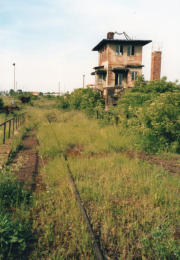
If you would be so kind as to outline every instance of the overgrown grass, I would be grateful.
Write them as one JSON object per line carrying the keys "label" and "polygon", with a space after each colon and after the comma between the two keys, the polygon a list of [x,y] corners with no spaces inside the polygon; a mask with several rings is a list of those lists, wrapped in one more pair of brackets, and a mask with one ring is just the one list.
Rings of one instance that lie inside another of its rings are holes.
{"label": "overgrown grass", "polygon": [[163,258],[174,259],[178,259],[179,250],[174,237],[178,223],[179,210],[178,199],[179,188],[177,184],[180,178],[174,178],[165,173],[162,169],[148,165],[148,164],[137,159],[130,160],[124,154],[114,154],[104,158],[71,158],[71,168],[73,173],[81,195],[86,207],[95,231],[99,235],[102,247],[112,258],[131,259],[142,257],[146,259],[151,259],[153,255],[157,259]]}
{"label": "overgrown grass", "polygon": [[31,191],[24,189],[23,183],[18,181],[12,174],[9,167],[7,167],[0,171],[1,178],[0,179],[0,259],[27,259],[27,255],[31,244],[33,240],[33,235],[31,230],[30,217],[29,206],[32,196]]}
{"label": "overgrown grass", "polygon": [[[75,111],[65,112],[61,113],[56,110],[49,112],[43,111],[45,112],[40,111],[38,112],[39,120],[41,120],[41,124],[39,126],[39,132],[38,136],[41,143],[41,145],[39,149],[43,157],[49,157],[53,158],[58,153],[65,151],[70,147],[77,144],[82,146],[85,154],[108,153],[115,151],[119,151],[133,149],[134,139],[138,138],[133,135],[124,131],[124,130],[112,125],[107,126],[103,127],[99,126],[98,120],[92,119],[88,119],[83,113]],[[48,119],[53,115],[52,119],[51,124],[48,123]]]}
{"label": "overgrown grass", "polygon": [[94,256],[90,239],[86,231],[86,229],[72,190],[69,180],[63,158],[58,156],[47,165],[45,169],[42,170],[43,181],[47,188],[43,191],[39,191],[35,197],[35,201],[33,219],[33,232],[36,233],[38,242],[33,251],[30,259],[94,259]]}
{"label": "overgrown grass", "polygon": [[0,259],[27,259],[31,246],[34,240],[31,225],[30,206],[32,202],[32,194],[31,190],[26,189],[23,182],[18,180],[13,173],[13,168],[10,164],[15,155],[22,147],[22,140],[27,131],[26,126],[23,126],[19,131],[18,135],[14,136],[14,137],[11,143],[11,153],[9,159],[4,168],[0,170]]}
{"label": "overgrown grass", "polygon": [[166,173],[160,166],[153,166],[136,158],[130,160],[122,151],[134,149],[134,138],[132,132],[126,133],[120,127],[110,126],[100,126],[96,120],[87,119],[85,115],[79,112],[62,112],[55,110],[50,111],[37,109],[32,110],[31,115],[33,120],[40,122],[38,126],[39,152],[49,162],[41,174],[46,187],[46,191],[42,191],[37,195],[34,210],[35,217],[33,226],[38,235],[38,244],[33,253],[32,258],[36,256],[42,259],[46,255],[52,259],[88,259],[91,255],[93,259],[90,242],[83,223],[71,189],[71,185],[68,180],[66,168],[61,153],[67,153],[70,161],[70,166],[94,230],[99,238],[104,253],[115,259],[180,259],[180,250],[176,233],[178,229],[179,209],[178,199],[179,185],[179,178]]}

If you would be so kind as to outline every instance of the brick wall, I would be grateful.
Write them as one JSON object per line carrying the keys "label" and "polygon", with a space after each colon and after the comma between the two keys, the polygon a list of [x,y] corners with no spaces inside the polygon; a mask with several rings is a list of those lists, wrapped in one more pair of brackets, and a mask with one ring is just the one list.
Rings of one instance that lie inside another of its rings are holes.
{"label": "brick wall", "polygon": [[123,52],[124,50],[123,56],[117,56],[116,53],[116,46],[115,44],[111,44],[110,46],[109,44],[109,64],[113,66],[118,66],[135,65],[141,65],[142,63],[142,46],[135,45],[135,55],[133,56],[127,56],[127,52],[128,46],[126,45],[124,45]]}
{"label": "brick wall", "polygon": [[158,80],[160,79],[161,71],[161,51],[156,51],[152,52],[151,68],[151,80]]}

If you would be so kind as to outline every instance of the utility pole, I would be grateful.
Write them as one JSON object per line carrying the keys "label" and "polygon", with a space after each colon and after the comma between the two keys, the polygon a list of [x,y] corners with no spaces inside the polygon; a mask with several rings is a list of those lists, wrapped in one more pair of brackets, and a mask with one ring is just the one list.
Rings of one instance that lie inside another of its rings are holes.
{"label": "utility pole", "polygon": [[15,90],[16,85],[15,76],[15,65],[17,64],[13,63],[12,65],[14,66],[14,92]]}
{"label": "utility pole", "polygon": [[85,74],[83,74],[83,89],[85,86]]}
{"label": "utility pole", "polygon": [[60,80],[58,84],[59,90],[59,97],[60,95]]}

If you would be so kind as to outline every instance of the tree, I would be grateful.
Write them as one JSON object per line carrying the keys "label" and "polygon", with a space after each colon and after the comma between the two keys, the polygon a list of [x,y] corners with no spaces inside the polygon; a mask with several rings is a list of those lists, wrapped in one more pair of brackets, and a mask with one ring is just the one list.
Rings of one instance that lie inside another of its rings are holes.
{"label": "tree", "polygon": [[15,91],[12,89],[11,88],[9,92],[10,96],[14,96],[15,95]]}

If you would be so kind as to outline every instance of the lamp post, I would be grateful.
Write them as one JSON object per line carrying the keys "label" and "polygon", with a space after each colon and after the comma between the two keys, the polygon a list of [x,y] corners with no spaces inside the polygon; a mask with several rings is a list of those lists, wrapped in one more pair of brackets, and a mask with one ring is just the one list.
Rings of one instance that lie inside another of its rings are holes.
{"label": "lamp post", "polygon": [[59,93],[59,97],[60,95],[60,80],[58,83]]}
{"label": "lamp post", "polygon": [[16,84],[15,77],[15,65],[17,64],[13,63],[12,65],[14,66],[14,93],[15,91]]}
{"label": "lamp post", "polygon": [[83,89],[85,85],[85,74],[83,74]]}

